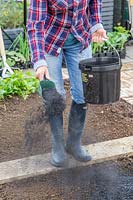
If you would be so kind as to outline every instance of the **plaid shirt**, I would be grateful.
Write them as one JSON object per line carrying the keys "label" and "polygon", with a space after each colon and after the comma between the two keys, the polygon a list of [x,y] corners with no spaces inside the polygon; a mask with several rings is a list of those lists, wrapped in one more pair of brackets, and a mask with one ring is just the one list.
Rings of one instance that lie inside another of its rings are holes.
{"label": "plaid shirt", "polygon": [[88,46],[91,39],[91,33],[102,27],[101,20],[101,8],[102,0],[30,0],[30,6],[28,16],[27,26],[27,30],[29,41],[31,52],[32,61],[35,69],[43,65],[47,65],[46,60],[45,62],[44,52],[48,53],[55,56],[58,56],[64,43],[67,38],[68,34],[71,33],[83,44],[83,48],[86,48]]}

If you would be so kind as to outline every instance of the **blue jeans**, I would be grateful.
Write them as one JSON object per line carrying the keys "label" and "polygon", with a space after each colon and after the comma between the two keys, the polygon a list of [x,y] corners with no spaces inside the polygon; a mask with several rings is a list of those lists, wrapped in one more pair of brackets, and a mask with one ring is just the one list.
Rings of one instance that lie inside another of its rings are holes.
{"label": "blue jeans", "polygon": [[79,61],[84,60],[82,59],[90,58],[92,57],[92,53],[91,46],[90,46],[81,52],[82,46],[82,44],[71,34],[69,34],[69,35],[63,46],[59,55],[58,56],[58,57],[50,55],[46,53],[45,54],[46,59],[51,80],[54,81],[57,90],[65,99],[66,93],[64,87],[64,83],[62,75],[62,66],[63,54],[65,59],[65,60],[68,71],[70,81],[71,89],[71,95],[73,100],[78,104],[84,103],[83,87],[81,75],[81,72],[79,68]]}

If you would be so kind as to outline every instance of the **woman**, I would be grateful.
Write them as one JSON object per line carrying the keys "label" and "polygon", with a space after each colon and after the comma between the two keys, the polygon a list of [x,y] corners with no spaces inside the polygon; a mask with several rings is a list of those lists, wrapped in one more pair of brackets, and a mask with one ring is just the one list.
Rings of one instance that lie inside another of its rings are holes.
{"label": "woman", "polygon": [[27,30],[28,34],[32,60],[36,74],[36,78],[43,80],[44,76],[54,81],[57,90],[65,99],[65,91],[62,76],[62,55],[64,55],[71,85],[71,92],[72,102],[69,116],[68,131],[68,137],[65,145],[64,145],[63,122],[63,112],[57,115],[50,115],[49,118],[52,135],[52,158],[51,160],[53,165],[59,167],[65,166],[67,159],[67,153],[71,154],[75,159],[84,162],[91,160],[91,157],[81,145],[81,140],[86,114],[86,104],[84,100],[83,89],[81,77],[81,73],[79,69],[79,60],[91,57],[92,55],[90,44],[91,41],[100,42],[107,38],[106,36],[106,32],[102,26],[101,15],[102,0],[31,0],[30,5],[27,26]]}

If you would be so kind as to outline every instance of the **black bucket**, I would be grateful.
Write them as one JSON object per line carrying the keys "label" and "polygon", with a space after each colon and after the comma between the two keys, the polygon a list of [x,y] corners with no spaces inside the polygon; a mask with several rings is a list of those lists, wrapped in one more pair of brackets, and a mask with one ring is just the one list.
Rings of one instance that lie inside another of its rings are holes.
{"label": "black bucket", "polygon": [[120,77],[121,63],[119,58],[117,57],[97,57],[89,59],[83,60],[79,63],[79,67],[81,70],[82,75],[83,87],[85,99],[86,102],[92,104],[107,104],[115,102],[119,100],[120,96]]}

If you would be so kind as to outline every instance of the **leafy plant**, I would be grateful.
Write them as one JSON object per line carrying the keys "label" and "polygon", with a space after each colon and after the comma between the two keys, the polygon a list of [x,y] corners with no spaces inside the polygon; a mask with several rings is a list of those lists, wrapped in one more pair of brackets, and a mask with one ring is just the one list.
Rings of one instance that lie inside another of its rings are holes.
{"label": "leafy plant", "polygon": [[13,48],[15,50],[21,54],[25,58],[26,62],[29,62],[30,60],[30,53],[28,41],[26,31],[25,29],[23,34],[22,31],[17,37],[9,49],[9,50]]}
{"label": "leafy plant", "polygon": [[18,2],[13,0],[10,0],[6,1],[0,0],[0,26],[4,28],[15,28],[22,27],[23,23],[23,4],[22,2]]}
{"label": "leafy plant", "polygon": [[25,73],[25,75],[22,71],[18,70],[20,71],[16,71],[8,78],[4,79],[0,78],[0,100],[3,100],[8,97],[9,98],[10,98],[15,95],[17,95],[23,97],[25,99],[27,98],[29,94],[34,93],[36,92],[38,88],[39,82],[30,72]]}
{"label": "leafy plant", "polygon": [[114,31],[115,29],[114,33],[118,36],[116,37],[119,37],[119,42],[118,47],[120,50],[124,49],[125,44],[127,41],[130,35],[130,33],[128,29],[127,31],[124,27],[120,26],[116,26],[118,27],[114,27]]}
{"label": "leafy plant", "polygon": [[[24,56],[20,53],[15,51],[6,51],[7,62],[10,67],[16,67],[21,68],[22,66],[26,64],[26,60]],[[2,57],[0,57],[0,67],[3,67],[3,64]]]}
{"label": "leafy plant", "polygon": [[[9,48],[7,52],[6,50],[7,64],[8,62],[9,66],[14,67],[21,68],[19,69],[27,68],[31,67],[30,56],[30,51],[27,37],[26,30],[23,34],[23,32],[20,33]],[[0,67],[2,67],[2,59],[0,56]]]}
{"label": "leafy plant", "polygon": [[116,32],[123,33],[127,35],[128,37],[129,35],[129,30],[126,30],[124,27],[120,26],[115,26],[114,29]]}
{"label": "leafy plant", "polygon": [[[114,27],[114,31],[113,32],[109,32],[107,35],[108,37],[108,41],[110,42],[106,42],[106,41],[102,43],[92,43],[92,48],[93,54],[100,53],[110,52],[114,51],[114,48],[117,49],[119,51],[123,50],[125,46],[125,44],[127,41],[130,35],[128,30],[127,30],[123,27],[121,26],[117,26],[119,27]],[[113,49],[112,46],[114,47]]]}
{"label": "leafy plant", "polygon": [[92,50],[93,54],[102,53],[107,51],[107,47],[105,42],[101,43],[99,43],[93,42],[92,45]]}

